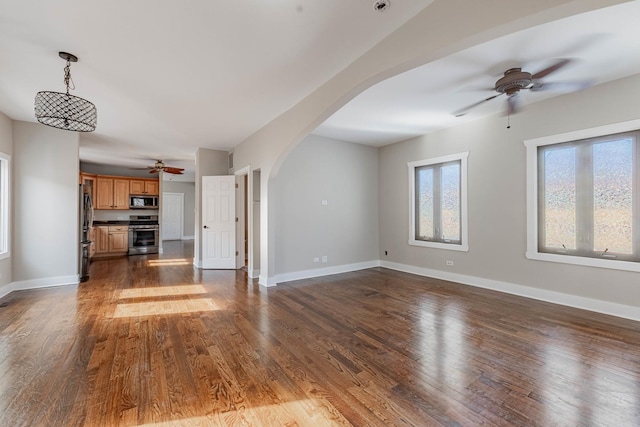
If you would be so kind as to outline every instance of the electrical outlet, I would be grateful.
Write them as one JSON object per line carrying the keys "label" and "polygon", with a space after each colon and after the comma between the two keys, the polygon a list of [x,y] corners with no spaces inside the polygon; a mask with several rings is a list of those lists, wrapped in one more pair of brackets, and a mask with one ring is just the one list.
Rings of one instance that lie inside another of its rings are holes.
{"label": "electrical outlet", "polygon": [[450,260],[447,260],[446,263],[447,266],[454,266],[454,262]]}
{"label": "electrical outlet", "polygon": [[320,261],[321,260],[317,257],[314,257],[313,260],[314,263],[319,263]]}
{"label": "electrical outlet", "polygon": [[321,261],[323,264],[328,262],[328,257],[326,256],[322,256],[322,261]]}

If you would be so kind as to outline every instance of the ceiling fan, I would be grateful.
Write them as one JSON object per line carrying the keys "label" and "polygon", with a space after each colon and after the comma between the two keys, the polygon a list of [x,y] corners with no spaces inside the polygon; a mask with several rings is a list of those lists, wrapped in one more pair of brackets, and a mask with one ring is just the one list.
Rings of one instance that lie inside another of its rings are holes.
{"label": "ceiling fan", "polygon": [[147,167],[148,170],[149,168],[149,173],[153,174],[161,171],[172,174],[183,174],[184,169],[183,168],[179,168],[167,166],[166,167],[162,160],[156,160],[156,161],[153,167]]}
{"label": "ceiling fan", "polygon": [[480,105],[503,95],[507,95],[507,114],[510,115],[519,111],[520,99],[520,90],[569,92],[580,90],[589,87],[592,83],[587,81],[569,82],[545,82],[541,79],[571,63],[571,59],[560,59],[550,66],[533,74],[522,70],[521,68],[511,68],[505,71],[503,76],[495,83],[493,90],[498,93],[480,101],[454,112],[453,115],[460,117],[465,115],[472,109]]}

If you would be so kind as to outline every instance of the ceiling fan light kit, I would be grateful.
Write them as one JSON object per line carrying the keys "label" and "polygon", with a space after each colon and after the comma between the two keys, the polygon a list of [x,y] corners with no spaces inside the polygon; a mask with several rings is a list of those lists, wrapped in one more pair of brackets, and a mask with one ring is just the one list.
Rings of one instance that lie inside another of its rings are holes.
{"label": "ceiling fan light kit", "polygon": [[66,93],[55,92],[51,91],[41,91],[36,94],[35,101],[35,114],[38,122],[53,127],[65,130],[81,132],[91,132],[95,130],[97,123],[97,111],[95,105],[89,101],[79,97],[70,94],[69,89],[75,89],[70,72],[70,66],[71,62],[77,62],[78,58],[74,55],[64,52],[59,52],[59,56],[66,61],[64,82],[66,87]]}
{"label": "ceiling fan light kit", "polygon": [[156,160],[156,161],[153,167],[148,167],[150,175],[151,174],[158,173],[162,171],[162,172],[179,175],[183,174],[184,169],[183,168],[179,168],[167,166],[164,164],[162,160]]}

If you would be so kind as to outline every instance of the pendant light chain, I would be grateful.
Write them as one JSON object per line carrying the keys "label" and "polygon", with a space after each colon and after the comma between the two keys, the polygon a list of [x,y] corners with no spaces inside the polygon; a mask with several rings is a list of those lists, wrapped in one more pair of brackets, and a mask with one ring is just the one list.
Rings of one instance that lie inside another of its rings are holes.
{"label": "pendant light chain", "polygon": [[71,78],[70,67],[71,64],[69,59],[67,59],[67,61],[66,65],[64,69],[65,74],[64,81],[66,88],[66,92],[68,96],[69,94],[69,90],[75,90],[75,84]]}

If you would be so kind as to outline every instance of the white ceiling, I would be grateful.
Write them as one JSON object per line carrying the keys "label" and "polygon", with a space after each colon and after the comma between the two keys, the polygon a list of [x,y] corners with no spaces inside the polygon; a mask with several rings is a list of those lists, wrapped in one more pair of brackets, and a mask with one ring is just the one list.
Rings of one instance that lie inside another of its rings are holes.
{"label": "white ceiling", "polygon": [[397,1],[385,12],[374,11],[374,0],[190,0],[115,0],[103,1],[81,0],[0,0],[0,110],[12,119],[34,122],[34,95],[41,90],[65,91],[63,80],[64,61],[58,57],[58,50],[78,55],[79,62],[71,65],[71,73],[77,89],[71,93],[94,102],[98,111],[98,126],[96,132],[81,135],[80,159],[90,162],[128,166],[153,165],[152,159],[164,159],[167,165],[193,169],[196,149],[200,147],[229,150],[301,100],[428,5],[432,0]]}
{"label": "white ceiling", "polygon": [[[228,150],[286,111],[432,2],[428,0],[391,0],[392,6],[383,13],[373,11],[374,0],[233,0],[192,0],[186,3],[168,0],[104,1],[59,0],[55,2],[36,0],[0,0],[0,110],[12,119],[34,122],[33,101],[37,90],[63,91],[63,62],[56,53],[61,50],[76,54],[80,60],[70,68],[77,88],[72,94],[91,100],[98,107],[98,129],[91,134],[81,134],[80,159],[90,162],[133,167],[152,165],[152,159],[161,158],[169,165],[193,170],[197,147]],[[518,65],[531,72],[540,70],[559,58],[577,58],[568,66],[547,78],[548,82],[590,79],[600,83],[640,72],[640,0],[555,22],[485,43],[387,80],[367,90],[327,120],[313,133],[361,143],[383,145],[504,110],[504,97],[489,102],[456,120],[451,112],[490,96],[493,84],[505,69]],[[527,104],[550,96],[546,93],[524,93],[522,99]]]}
{"label": "white ceiling", "polygon": [[[396,76],[378,84],[365,91],[323,123],[313,134],[376,146],[382,146],[496,113],[506,114],[506,97],[502,96],[473,109],[463,117],[457,118],[451,113],[496,94],[492,87],[508,68],[519,67],[533,74],[551,65],[560,58],[573,59],[568,65],[545,78],[545,82],[589,82],[597,84],[640,73],[640,0],[627,3],[575,16],[518,32],[471,48]],[[523,91],[519,97],[523,107],[561,93]]]}

